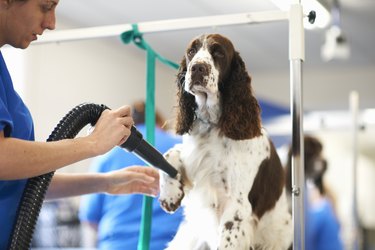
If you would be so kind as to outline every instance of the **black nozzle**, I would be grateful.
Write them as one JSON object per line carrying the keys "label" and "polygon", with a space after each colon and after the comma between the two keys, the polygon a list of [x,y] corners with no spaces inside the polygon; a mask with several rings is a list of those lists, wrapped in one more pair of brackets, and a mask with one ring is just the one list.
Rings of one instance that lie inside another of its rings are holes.
{"label": "black nozzle", "polygon": [[145,162],[153,166],[162,170],[167,173],[170,177],[174,178],[178,173],[176,169],[168,163],[161,153],[146,141],[143,138],[142,134],[137,130],[135,126],[132,126],[130,135],[124,144],[121,145],[122,148],[125,148],[128,152],[132,152]]}

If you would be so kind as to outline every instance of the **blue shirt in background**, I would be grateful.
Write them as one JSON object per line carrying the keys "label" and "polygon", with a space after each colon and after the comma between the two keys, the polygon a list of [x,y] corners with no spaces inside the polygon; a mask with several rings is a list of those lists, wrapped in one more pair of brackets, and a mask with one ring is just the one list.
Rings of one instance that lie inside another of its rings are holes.
{"label": "blue shirt in background", "polygon": [[313,205],[309,204],[308,205],[306,213],[307,215],[305,228],[306,242],[306,250],[344,250],[340,234],[340,226],[331,203],[327,198],[322,198],[320,201]]}
{"label": "blue shirt in background", "polygon": [[[14,89],[13,84],[1,52],[0,53],[0,131],[4,132],[5,137],[10,137],[33,141],[34,139],[34,129],[31,115],[28,109],[20,97]],[[18,206],[27,180],[22,180],[4,181],[0,180],[0,249],[6,249],[15,220]]]}
{"label": "blue shirt in background", "polygon": [[[98,225],[98,249],[122,250],[127,249],[132,250],[136,250],[138,244],[142,210],[143,195],[126,195],[118,196],[102,194],[85,195],[82,199],[79,214],[81,221],[91,222]],[[182,219],[182,208],[178,209],[174,214],[169,214],[162,210],[157,199],[154,199],[152,206],[152,224],[151,231],[150,250],[160,250],[165,248],[167,243],[172,240]],[[95,159],[91,170],[94,172],[107,172],[128,166],[135,165],[147,165],[133,154],[127,152],[119,147],[117,147],[106,154]],[[155,147],[162,153],[164,153],[176,144],[181,143],[181,139],[166,132],[156,127],[155,134]],[[145,125],[137,125],[138,130],[145,136]]]}

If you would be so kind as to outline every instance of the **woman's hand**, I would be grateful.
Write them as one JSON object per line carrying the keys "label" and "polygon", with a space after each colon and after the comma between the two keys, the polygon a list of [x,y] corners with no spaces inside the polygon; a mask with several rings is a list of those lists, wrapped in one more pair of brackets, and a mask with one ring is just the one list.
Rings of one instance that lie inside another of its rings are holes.
{"label": "woman's hand", "polygon": [[101,115],[97,122],[93,131],[89,136],[93,141],[95,155],[103,154],[111,149],[115,146],[123,144],[127,139],[131,133],[131,128],[134,123],[133,119],[131,116],[131,106],[124,106],[120,108],[115,110],[104,110]]}
{"label": "woman's hand", "polygon": [[159,171],[153,167],[137,166],[130,166],[122,169],[113,171],[106,173],[80,173],[74,174],[56,173],[53,178],[47,192],[46,199],[55,199],[94,193],[106,193],[115,195],[124,194],[143,194],[155,197],[159,194]]}
{"label": "woman's hand", "polygon": [[148,195],[154,197],[158,195],[159,191],[159,171],[152,167],[135,166],[131,166],[118,170],[107,173],[105,175],[107,186],[105,192],[111,194],[131,194],[138,193]]}

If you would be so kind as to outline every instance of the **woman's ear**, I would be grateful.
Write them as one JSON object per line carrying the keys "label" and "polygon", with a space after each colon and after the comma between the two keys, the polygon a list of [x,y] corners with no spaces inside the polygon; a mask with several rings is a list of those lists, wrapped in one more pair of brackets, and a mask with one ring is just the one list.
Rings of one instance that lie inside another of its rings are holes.
{"label": "woman's ear", "polygon": [[1,9],[8,9],[10,7],[11,3],[12,0],[0,0],[0,5]]}

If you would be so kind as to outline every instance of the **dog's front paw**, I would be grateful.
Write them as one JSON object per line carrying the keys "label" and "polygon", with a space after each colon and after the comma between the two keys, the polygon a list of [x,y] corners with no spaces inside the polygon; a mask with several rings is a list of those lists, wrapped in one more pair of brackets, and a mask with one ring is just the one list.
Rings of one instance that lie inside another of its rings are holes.
{"label": "dog's front paw", "polygon": [[165,174],[161,174],[160,187],[160,192],[159,201],[161,206],[166,212],[171,213],[172,213],[178,209],[184,196],[183,186],[181,182],[181,175],[177,174],[176,178],[171,178]]}

